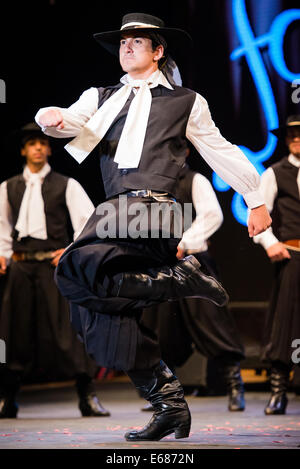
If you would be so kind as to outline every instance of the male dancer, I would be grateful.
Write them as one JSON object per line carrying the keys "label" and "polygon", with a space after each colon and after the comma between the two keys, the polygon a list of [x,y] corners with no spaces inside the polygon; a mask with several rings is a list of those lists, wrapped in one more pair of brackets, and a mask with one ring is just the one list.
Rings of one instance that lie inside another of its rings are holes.
{"label": "male dancer", "polygon": [[299,313],[300,303],[300,203],[299,196],[300,192],[300,115],[292,115],[287,118],[286,125],[272,131],[279,139],[284,139],[290,154],[266,170],[263,174],[261,180],[261,190],[265,197],[268,208],[274,215],[274,231],[270,228],[264,233],[254,237],[254,242],[262,244],[271,262],[275,262],[275,276],[272,294],[266,322],[262,359],[271,363],[271,373],[270,377],[271,395],[265,410],[265,415],[281,414],[285,413],[288,400],[286,395],[290,372],[293,366],[292,357],[294,350],[292,342],[300,337],[300,317]]}
{"label": "male dancer", "polygon": [[[124,436],[129,440],[158,440],[174,432],[176,438],[188,437],[190,429],[191,417],[179,381],[161,360],[157,339],[142,328],[139,320],[143,307],[173,298],[195,296],[207,298],[220,305],[226,303],[228,297],[220,284],[200,271],[198,262],[192,255],[177,262],[176,249],[180,237],[174,231],[176,212],[170,220],[171,229],[167,236],[162,222],[157,236],[151,238],[151,229],[142,232],[140,237],[126,236],[133,223],[132,206],[139,202],[144,209],[144,218],[148,219],[153,204],[158,202],[170,207],[176,205],[174,198],[177,177],[187,155],[187,138],[191,141],[214,170],[238,191],[242,193],[251,210],[249,221],[250,237],[270,226],[271,220],[258,190],[259,176],[242,152],[223,138],[213,123],[205,99],[193,91],[175,85],[170,77],[168,52],[190,45],[190,37],[182,30],[166,28],[161,19],[142,13],[124,15],[121,30],[95,34],[95,39],[114,54],[119,55],[121,67],[127,73],[118,85],[98,89],[92,88],[83,93],[79,100],[67,109],[57,108],[44,108],[37,113],[36,120],[47,134],[57,137],[77,136],[65,147],[79,163],[99,144],[101,169],[108,203],[102,204],[97,208],[77,240],[63,255],[57,268],[56,277],[59,288],[72,304],[72,323],[82,335],[88,350],[103,367],[124,369],[135,385],[154,406],[155,412],[149,424],[140,431],[129,432]],[[104,237],[105,225],[117,217],[117,225]],[[116,216],[103,216],[112,206]]]}

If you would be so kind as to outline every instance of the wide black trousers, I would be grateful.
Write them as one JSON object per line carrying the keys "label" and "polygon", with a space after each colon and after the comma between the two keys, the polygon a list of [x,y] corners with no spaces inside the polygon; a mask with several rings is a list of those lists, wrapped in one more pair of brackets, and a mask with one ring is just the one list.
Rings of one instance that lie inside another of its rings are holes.
{"label": "wide black trousers", "polygon": [[77,373],[88,373],[92,378],[97,370],[97,366],[88,356],[82,344],[70,324],[70,315],[68,303],[60,294],[54,281],[54,268],[49,261],[40,262],[36,261],[17,262],[13,261],[9,268],[1,307],[0,322],[0,336],[6,343],[6,366],[2,365],[0,371],[4,373],[8,369],[21,372],[25,377],[29,375],[45,380],[52,380],[73,378]]}
{"label": "wide black trousers", "polygon": [[[114,275],[121,272],[130,271],[146,272],[147,268],[173,264],[177,262],[176,249],[179,239],[174,237],[172,212],[169,227],[170,232],[166,233],[161,222],[154,238],[150,233],[151,223],[151,205],[157,201],[150,198],[134,198],[127,198],[127,207],[123,207],[116,198],[98,206],[77,239],[64,253],[56,270],[56,282],[61,292],[70,302],[72,324],[83,339],[88,352],[100,366],[127,371],[131,369],[144,369],[157,365],[161,356],[160,349],[156,335],[151,329],[141,324],[140,320],[143,308],[153,304],[153,299],[137,300],[110,296],[109,287]],[[144,210],[143,221],[140,217],[140,225],[146,228],[135,238],[126,234],[126,230],[134,223],[136,215],[133,209],[135,203],[141,203]],[[106,237],[100,237],[99,232],[103,233],[106,225],[116,216],[116,225]],[[115,213],[109,218],[103,208],[115,207]]]}
{"label": "wide black trousers", "polygon": [[[192,353],[194,347],[203,355],[211,359],[221,359],[228,362],[240,361],[245,358],[244,348],[239,339],[239,334],[231,313],[226,307],[218,307],[208,300],[193,298],[186,298],[173,302],[164,303],[144,310],[142,320],[144,325],[155,330],[158,335],[163,359],[172,367],[182,366]],[[208,275],[218,278],[217,268],[211,255],[207,251],[196,255],[201,265],[201,270]]]}
{"label": "wide black trousers", "polygon": [[292,345],[293,341],[300,338],[300,252],[289,250],[291,259],[275,263],[275,276],[268,313],[266,317],[265,330],[262,354],[262,359],[269,362],[274,362],[279,361],[287,365],[291,364],[292,355],[295,349]]}

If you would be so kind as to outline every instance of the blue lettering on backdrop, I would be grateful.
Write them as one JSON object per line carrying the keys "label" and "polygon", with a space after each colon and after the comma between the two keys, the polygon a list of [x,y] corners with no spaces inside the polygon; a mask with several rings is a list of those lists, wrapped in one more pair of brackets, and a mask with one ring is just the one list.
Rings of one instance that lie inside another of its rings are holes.
{"label": "blue lettering on backdrop", "polygon": [[[275,69],[280,76],[287,81],[291,82],[300,78],[300,74],[292,73],[287,67],[285,62],[283,49],[285,33],[289,25],[293,22],[300,19],[300,9],[293,9],[287,10],[279,14],[274,20],[268,33],[264,34],[259,37],[254,36],[246,11],[245,0],[232,0],[232,7],[234,23],[241,45],[232,52],[230,56],[231,60],[236,60],[244,55],[246,58],[265,116],[268,130],[278,127],[278,115],[274,96],[270,81],[262,58],[259,49],[268,45],[270,58]],[[266,145],[262,150],[255,152],[245,146],[239,146],[261,175],[265,169],[262,163],[271,157],[276,147],[277,139],[273,134],[268,133]],[[235,192],[232,201],[232,212],[239,223],[247,225],[247,208],[241,195]],[[223,181],[215,172],[213,178],[214,187],[219,191],[226,191],[231,187]]]}

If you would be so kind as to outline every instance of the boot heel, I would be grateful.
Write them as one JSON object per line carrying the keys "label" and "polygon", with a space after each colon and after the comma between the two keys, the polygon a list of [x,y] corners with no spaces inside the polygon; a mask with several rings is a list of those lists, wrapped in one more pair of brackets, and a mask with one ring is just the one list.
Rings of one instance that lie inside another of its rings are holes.
{"label": "boot heel", "polygon": [[190,425],[180,425],[182,426],[178,426],[175,430],[175,439],[178,439],[185,438],[189,437],[190,429]]}

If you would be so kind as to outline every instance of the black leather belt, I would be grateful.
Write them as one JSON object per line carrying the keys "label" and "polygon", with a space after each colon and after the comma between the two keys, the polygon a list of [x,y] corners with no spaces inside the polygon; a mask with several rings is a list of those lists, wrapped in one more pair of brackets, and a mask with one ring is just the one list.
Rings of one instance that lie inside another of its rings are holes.
{"label": "black leather belt", "polygon": [[298,239],[292,239],[294,240],[290,240],[284,241],[284,244],[286,244],[293,247],[300,248],[300,240]]}
{"label": "black leather belt", "polygon": [[14,252],[12,256],[12,259],[17,262],[24,261],[37,261],[52,260],[53,258],[53,251],[36,251],[32,252]]}

